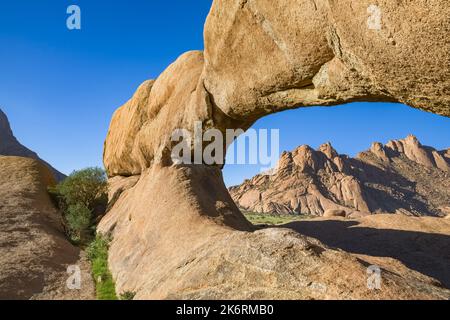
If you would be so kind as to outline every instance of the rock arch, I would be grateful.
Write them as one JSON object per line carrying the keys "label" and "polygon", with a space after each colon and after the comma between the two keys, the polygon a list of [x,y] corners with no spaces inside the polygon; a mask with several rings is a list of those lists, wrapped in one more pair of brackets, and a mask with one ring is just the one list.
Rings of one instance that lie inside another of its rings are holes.
{"label": "rock arch", "polygon": [[[376,30],[367,27],[369,1],[333,0],[215,0],[205,26],[205,52],[194,51],[183,54],[155,80],[143,83],[132,98],[114,114],[105,144],[104,163],[110,179],[110,210],[100,223],[100,232],[113,234],[110,252],[110,265],[120,291],[136,291],[138,298],[353,298],[373,297],[367,292],[363,276],[357,280],[353,279],[355,273],[366,274],[363,265],[350,255],[330,250],[316,241],[282,229],[255,231],[238,210],[224,185],[220,168],[206,165],[174,165],[170,159],[171,143],[169,138],[174,129],[183,128],[193,131],[195,121],[201,121],[204,129],[248,128],[258,119],[268,114],[292,108],[320,105],[335,105],[352,101],[394,101],[450,117],[450,78],[449,7],[445,0],[420,0],[404,2],[382,0],[376,1],[382,13],[382,29]],[[383,297],[407,297],[402,280],[391,278]],[[335,282],[333,270],[337,266],[349,271]],[[416,298],[443,292],[427,292],[415,292]],[[324,283],[328,288],[324,291],[310,283]]]}

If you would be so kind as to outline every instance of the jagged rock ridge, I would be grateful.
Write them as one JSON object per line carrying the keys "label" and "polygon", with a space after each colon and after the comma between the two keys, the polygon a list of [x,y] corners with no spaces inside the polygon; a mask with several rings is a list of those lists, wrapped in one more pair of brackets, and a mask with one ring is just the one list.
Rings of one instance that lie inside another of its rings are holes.
{"label": "jagged rock ridge", "polygon": [[415,136],[410,135],[405,139],[391,141],[385,145],[375,142],[369,150],[361,153],[354,159],[344,155],[339,155],[329,143],[323,145],[316,151],[308,146],[302,146],[291,152],[283,152],[277,168],[270,174],[258,175],[238,186],[230,188],[230,193],[237,204],[244,210],[263,213],[327,215],[332,213],[346,215],[363,215],[373,213],[402,213],[414,215],[446,216],[450,207],[450,159],[446,155],[446,151],[438,151],[430,147],[422,146]]}
{"label": "jagged rock ridge", "polygon": [[51,165],[39,158],[38,154],[32,151],[21,144],[16,138],[13,133],[8,119],[5,113],[0,109],[0,155],[7,156],[14,156],[25,157],[34,159],[39,160],[43,162],[50,168],[54,175],[57,181],[63,180],[66,176],[57,170],[52,167]]}

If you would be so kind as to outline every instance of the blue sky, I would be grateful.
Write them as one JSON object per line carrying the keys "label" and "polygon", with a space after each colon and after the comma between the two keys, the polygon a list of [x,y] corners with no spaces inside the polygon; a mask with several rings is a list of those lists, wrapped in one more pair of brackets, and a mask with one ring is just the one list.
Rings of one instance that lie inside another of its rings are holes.
{"label": "blue sky", "polygon": [[[111,116],[115,109],[128,100],[140,83],[147,79],[155,78],[184,51],[203,48],[202,30],[211,0],[186,1],[178,0],[170,1],[154,0],[150,1],[62,0],[42,0],[38,1],[1,1],[0,6],[0,106],[9,116],[14,132],[21,142],[38,153],[58,169],[66,173],[83,167],[101,165],[102,148]],[[384,142],[413,133],[424,143],[441,149],[449,147],[450,119],[430,114],[400,105],[358,103],[332,108],[309,108],[284,112],[264,118],[255,124],[256,128],[279,128],[281,141],[280,151],[292,149],[301,144],[308,144],[314,147],[330,140],[339,152],[352,155],[369,147],[372,141]],[[227,185],[236,184],[260,171],[258,166],[233,165],[225,168],[224,175]],[[79,5],[82,12],[82,31],[69,31],[66,27],[66,8],[73,3]]]}

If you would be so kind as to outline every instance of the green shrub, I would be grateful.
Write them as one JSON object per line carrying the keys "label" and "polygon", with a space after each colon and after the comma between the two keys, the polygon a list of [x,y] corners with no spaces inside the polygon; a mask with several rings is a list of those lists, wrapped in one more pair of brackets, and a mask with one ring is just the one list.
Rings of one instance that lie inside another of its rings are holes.
{"label": "green shrub", "polygon": [[82,245],[85,244],[94,237],[95,231],[95,226],[100,216],[104,214],[108,200],[107,195],[107,181],[105,172],[99,168],[88,168],[79,171],[75,171],[63,181],[54,187],[49,188],[49,192],[56,203],[63,213],[64,219],[64,225],[66,232],[72,241],[76,242]]}
{"label": "green shrub", "polygon": [[107,181],[105,173],[101,168],[86,168],[86,169],[75,171],[68,177],[54,188],[57,194],[62,197],[66,205],[72,205],[82,203],[88,208],[93,209],[97,202],[103,200],[107,190]]}
{"label": "green shrub", "polygon": [[312,218],[314,216],[301,214],[295,215],[290,215],[263,213],[245,212],[244,210],[243,214],[252,224],[257,225],[263,224],[268,225],[281,225],[293,222]]}
{"label": "green shrub", "polygon": [[91,210],[82,203],[77,203],[79,204],[70,205],[67,210],[65,217],[67,224],[68,232],[70,236],[73,241],[82,243],[88,239],[91,233],[89,229],[91,225],[92,214]]}
{"label": "green shrub", "polygon": [[72,241],[84,247],[88,243],[86,250],[88,256],[91,263],[92,273],[96,287],[96,295],[98,300],[117,300],[114,281],[108,267],[108,252],[110,239],[101,235],[95,236],[96,223],[105,212],[108,199],[107,196],[107,181],[105,172],[99,168],[88,168],[80,171],[75,171],[63,181],[54,187],[49,188],[49,193],[60,209],[63,214],[65,231]]}
{"label": "green shrub", "polygon": [[100,234],[97,234],[95,239],[90,243],[86,250],[89,259],[92,261],[96,259],[107,260],[110,240],[109,238]]}
{"label": "green shrub", "polygon": [[133,300],[136,294],[137,293],[128,291],[126,292],[125,292],[121,294],[120,295],[120,300]]}
{"label": "green shrub", "polygon": [[108,252],[110,239],[104,236],[97,234],[96,238],[91,242],[86,251],[89,259],[90,259],[92,267],[92,275],[94,279],[96,286],[96,295],[98,300],[117,300],[114,281],[108,267]]}

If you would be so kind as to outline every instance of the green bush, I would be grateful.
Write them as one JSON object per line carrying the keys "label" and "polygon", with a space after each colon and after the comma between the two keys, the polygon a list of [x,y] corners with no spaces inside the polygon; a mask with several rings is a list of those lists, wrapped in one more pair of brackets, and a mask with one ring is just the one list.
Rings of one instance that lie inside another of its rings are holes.
{"label": "green bush", "polygon": [[133,300],[136,294],[137,293],[128,291],[126,292],[125,292],[121,294],[120,295],[120,300]]}
{"label": "green bush", "polygon": [[110,239],[104,236],[97,234],[96,238],[91,242],[86,251],[89,259],[90,259],[92,267],[92,275],[94,279],[96,286],[96,295],[98,300],[117,300],[114,281],[108,267],[108,252]]}
{"label": "green bush", "polygon": [[95,231],[95,226],[98,220],[105,212],[107,203],[107,180],[105,172],[99,168],[88,168],[79,171],[75,171],[63,181],[54,187],[50,188],[49,191],[52,197],[57,203],[64,216],[64,225],[66,232],[72,241],[82,244],[86,244],[94,237]]}
{"label": "green bush", "polygon": [[107,190],[107,181],[105,172],[100,168],[86,168],[86,169],[75,171],[68,177],[51,190],[53,194],[56,193],[58,198],[64,202],[63,205],[67,206],[81,203],[92,210],[98,204],[106,200],[105,199]]}
{"label": "green bush", "polygon": [[[107,180],[105,172],[99,168],[88,168],[80,171],[75,171],[63,181],[54,187],[49,188],[49,192],[55,202],[63,213],[65,230],[70,239],[77,244],[84,246],[89,243],[86,250],[89,259],[91,263],[93,279],[96,285],[96,295],[98,300],[117,300],[114,281],[108,267],[108,252],[110,239],[101,235],[95,236],[96,225],[100,218],[105,212],[108,199],[107,196]],[[131,297],[128,293],[126,297]]]}
{"label": "green bush", "polygon": [[68,232],[72,240],[78,242],[82,243],[88,239],[89,239],[92,214],[91,210],[82,203],[77,203],[79,204],[70,205],[67,210],[65,217],[67,224]]}

